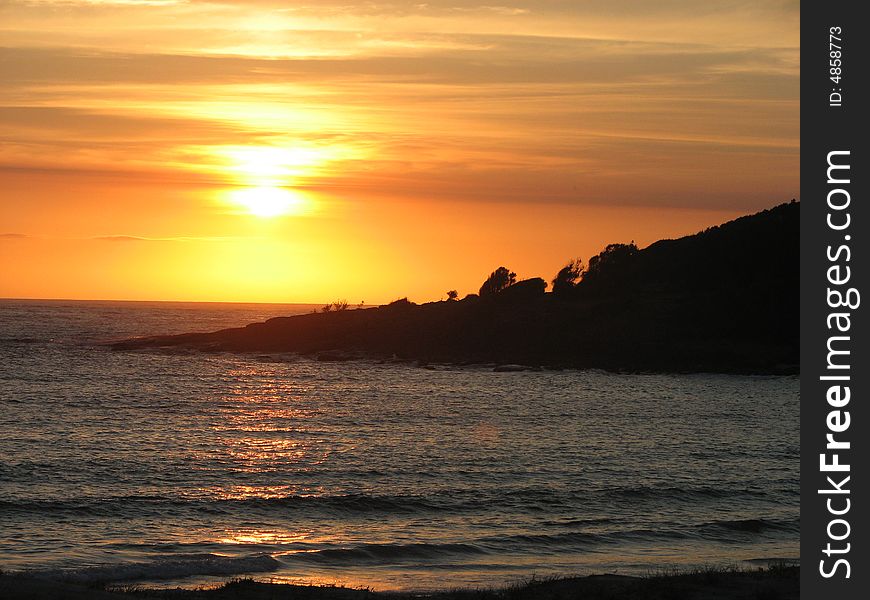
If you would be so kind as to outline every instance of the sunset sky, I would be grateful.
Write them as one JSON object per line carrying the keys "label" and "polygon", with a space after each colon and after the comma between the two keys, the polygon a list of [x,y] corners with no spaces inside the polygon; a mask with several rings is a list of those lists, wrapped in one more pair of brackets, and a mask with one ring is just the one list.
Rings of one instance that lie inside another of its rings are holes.
{"label": "sunset sky", "polygon": [[587,259],[608,243],[635,241],[642,246],[663,237],[674,237],[799,197],[799,2],[795,0],[514,0],[470,1],[230,0],[0,1],[0,297],[312,302],[340,299],[375,304],[407,295],[417,301],[442,299],[448,289],[474,293],[487,274],[502,263],[523,277],[552,275],[572,256]]}

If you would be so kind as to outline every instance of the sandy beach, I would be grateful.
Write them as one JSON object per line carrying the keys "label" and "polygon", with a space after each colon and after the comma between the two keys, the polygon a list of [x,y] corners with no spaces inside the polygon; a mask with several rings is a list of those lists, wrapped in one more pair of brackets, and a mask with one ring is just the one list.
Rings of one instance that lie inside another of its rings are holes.
{"label": "sandy beach", "polygon": [[341,600],[362,599],[409,600],[413,598],[430,598],[442,600],[533,600],[550,600],[580,598],[587,600],[639,599],[652,600],[786,600],[799,598],[799,567],[772,567],[766,570],[747,571],[726,569],[697,570],[690,572],[635,577],[610,574],[581,577],[535,580],[500,588],[484,589],[447,589],[435,592],[379,592],[373,590],[326,586],[305,586],[260,582],[250,579],[233,580],[214,588],[190,590],[157,588],[88,586],[34,579],[12,575],[0,575],[0,596],[5,600],[66,600],[157,599],[176,598],[182,600],[214,599],[251,600],[306,599]]}

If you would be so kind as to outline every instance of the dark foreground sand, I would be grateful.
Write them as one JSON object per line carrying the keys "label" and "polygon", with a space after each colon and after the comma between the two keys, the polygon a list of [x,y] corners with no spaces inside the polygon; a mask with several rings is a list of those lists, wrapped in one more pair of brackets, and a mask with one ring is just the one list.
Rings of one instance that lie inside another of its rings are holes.
{"label": "dark foreground sand", "polygon": [[363,600],[410,600],[414,598],[432,598],[438,600],[684,600],[787,600],[799,598],[799,567],[775,567],[765,571],[708,570],[681,574],[640,577],[604,575],[536,581],[499,589],[483,590],[456,590],[428,593],[382,592],[334,587],[302,586],[256,582],[252,580],[236,580],[217,588],[202,590],[123,588],[113,590],[29,579],[12,575],[0,576],[0,600],[137,600],[160,599],[195,600],[276,600],[282,599]]}

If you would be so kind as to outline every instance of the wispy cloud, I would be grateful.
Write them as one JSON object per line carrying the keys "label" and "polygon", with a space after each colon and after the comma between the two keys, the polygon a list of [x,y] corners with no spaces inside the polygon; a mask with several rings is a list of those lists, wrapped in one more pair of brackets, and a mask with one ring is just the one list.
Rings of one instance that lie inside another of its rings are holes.
{"label": "wispy cloud", "polygon": [[[787,185],[793,196],[798,178],[799,108],[799,3],[786,0],[688,2],[684,0],[514,0],[501,2],[308,0],[290,4],[273,0],[222,0],[140,3],[71,1],[63,2],[5,2],[0,21],[6,47],[0,49],[0,127],[4,133],[0,170],[43,169],[55,172],[126,173],[139,180],[217,185],[229,183],[220,171],[240,168],[214,160],[222,147],[319,148],[338,158],[287,182],[307,189],[358,190],[415,196],[464,195],[471,201],[519,195],[575,203],[659,203],[692,197],[710,187],[705,179],[721,180],[733,191],[736,172],[744,193],[766,195]],[[728,201],[705,194],[695,202],[713,205]],[[73,24],[55,16],[58,3],[74,18]],[[645,179],[646,185],[623,183],[626,172]]]}
{"label": "wispy cloud", "polygon": [[241,238],[237,236],[184,236],[162,237],[151,237],[127,235],[106,235],[102,236],[95,236],[89,239],[97,241],[114,243],[163,242],[223,242],[250,238]]}
{"label": "wispy cloud", "polygon": [[125,243],[130,242],[155,242],[168,241],[164,239],[124,235],[110,235],[106,236],[99,236],[92,238],[99,241],[114,242],[121,242]]}

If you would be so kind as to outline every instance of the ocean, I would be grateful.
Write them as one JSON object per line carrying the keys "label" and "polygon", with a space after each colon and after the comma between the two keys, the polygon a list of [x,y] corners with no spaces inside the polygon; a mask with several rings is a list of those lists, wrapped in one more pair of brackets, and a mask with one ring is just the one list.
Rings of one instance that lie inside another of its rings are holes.
{"label": "ocean", "polygon": [[425,589],[498,585],[526,577],[611,572],[634,574],[711,565],[749,566],[771,561],[797,561],[799,545],[799,378],[724,375],[618,374],[596,371],[493,372],[492,366],[459,367],[362,361],[335,363],[288,355],[114,352],[100,343],[132,336],[212,330],[313,310],[313,306],[4,300],[0,302],[0,569],[58,579],[194,586],[245,575],[277,581],[340,584],[387,589]]}

